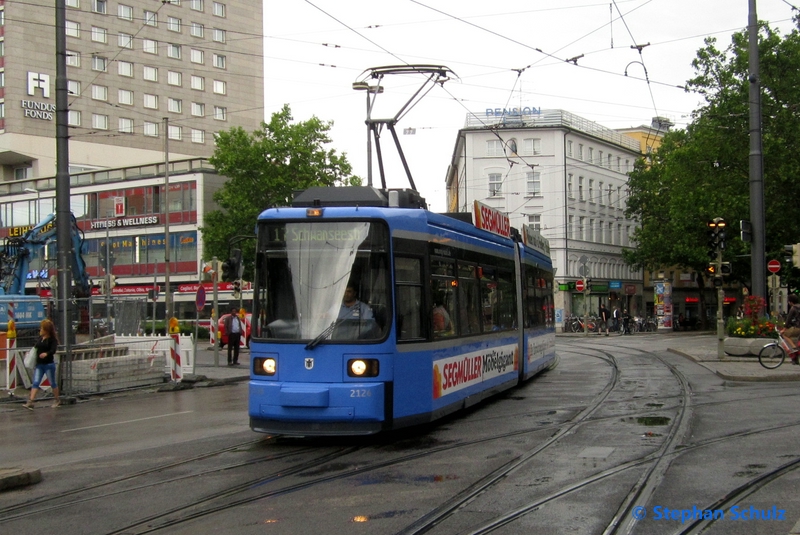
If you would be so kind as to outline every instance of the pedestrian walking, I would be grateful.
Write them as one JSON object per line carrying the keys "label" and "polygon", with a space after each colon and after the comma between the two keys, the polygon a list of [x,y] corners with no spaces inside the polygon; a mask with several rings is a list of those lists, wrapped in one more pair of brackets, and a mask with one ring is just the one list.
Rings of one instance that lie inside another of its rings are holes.
{"label": "pedestrian walking", "polygon": [[598,335],[600,335],[603,328],[605,328],[605,335],[609,337],[609,328],[608,323],[611,318],[611,314],[604,304],[601,303],[599,313],[599,317],[601,323],[598,330]]}
{"label": "pedestrian walking", "polygon": [[230,313],[223,323],[228,339],[228,345],[227,362],[229,366],[238,365],[240,340],[244,327],[242,322],[239,317],[237,308],[235,306],[231,308]]}
{"label": "pedestrian walking", "polygon": [[39,390],[42,379],[46,376],[50,382],[55,400],[51,408],[56,408],[61,404],[60,400],[59,389],[56,377],[56,366],[54,357],[58,347],[58,341],[55,330],[55,326],[51,320],[46,319],[41,322],[40,327],[39,338],[34,346],[37,357],[32,386],[29,400],[23,405],[26,409],[33,410],[36,396]]}

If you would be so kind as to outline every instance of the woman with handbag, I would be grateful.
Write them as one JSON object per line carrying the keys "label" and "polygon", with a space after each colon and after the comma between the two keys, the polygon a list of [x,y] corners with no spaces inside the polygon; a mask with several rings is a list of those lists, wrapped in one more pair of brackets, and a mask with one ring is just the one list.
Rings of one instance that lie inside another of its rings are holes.
{"label": "woman with handbag", "polygon": [[52,387],[53,393],[55,400],[52,407],[57,408],[60,404],[59,388],[56,379],[56,366],[54,357],[58,347],[58,341],[55,330],[55,326],[51,320],[46,319],[41,322],[40,329],[40,337],[34,347],[38,357],[36,364],[29,401],[24,404],[25,408],[33,410],[33,404],[41,382],[46,374]]}

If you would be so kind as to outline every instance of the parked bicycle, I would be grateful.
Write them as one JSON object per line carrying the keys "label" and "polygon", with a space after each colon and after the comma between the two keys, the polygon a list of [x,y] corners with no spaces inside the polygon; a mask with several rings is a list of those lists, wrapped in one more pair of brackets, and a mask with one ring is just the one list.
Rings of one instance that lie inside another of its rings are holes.
{"label": "parked bicycle", "polygon": [[788,355],[792,359],[797,359],[800,355],[800,348],[791,348],[786,340],[781,334],[776,325],[775,330],[778,334],[777,341],[766,344],[760,351],[758,356],[760,365],[768,369],[775,369],[782,365]]}

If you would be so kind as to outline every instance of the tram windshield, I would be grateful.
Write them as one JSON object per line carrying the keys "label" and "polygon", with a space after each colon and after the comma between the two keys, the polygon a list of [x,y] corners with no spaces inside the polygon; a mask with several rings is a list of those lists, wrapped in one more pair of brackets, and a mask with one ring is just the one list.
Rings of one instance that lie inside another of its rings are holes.
{"label": "tram windshield", "polygon": [[309,341],[306,348],[333,341],[376,341],[384,338],[390,327],[389,241],[387,226],[381,222],[347,221],[336,222],[328,221],[302,222],[260,223],[256,268],[256,286],[254,298],[254,338]]}

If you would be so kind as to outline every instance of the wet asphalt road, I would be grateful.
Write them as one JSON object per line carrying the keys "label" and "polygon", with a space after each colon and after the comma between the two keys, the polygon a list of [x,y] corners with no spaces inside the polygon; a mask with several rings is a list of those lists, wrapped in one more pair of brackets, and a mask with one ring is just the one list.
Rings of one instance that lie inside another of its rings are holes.
{"label": "wet asphalt road", "polygon": [[169,393],[145,391],[99,398],[53,410],[44,405],[31,413],[17,406],[0,405],[0,420],[7,432],[0,436],[3,465],[39,467],[43,482],[0,494],[0,533],[52,532],[67,535],[162,533],[310,534],[315,533],[599,533],[686,533],[705,510],[723,512],[705,533],[789,533],[800,517],[798,435],[799,383],[727,382],[686,358],[667,352],[668,338],[652,335],[631,337],[557,338],[560,366],[524,385],[437,424],[372,438],[308,440],[271,438],[249,432],[246,410],[246,383]]}

